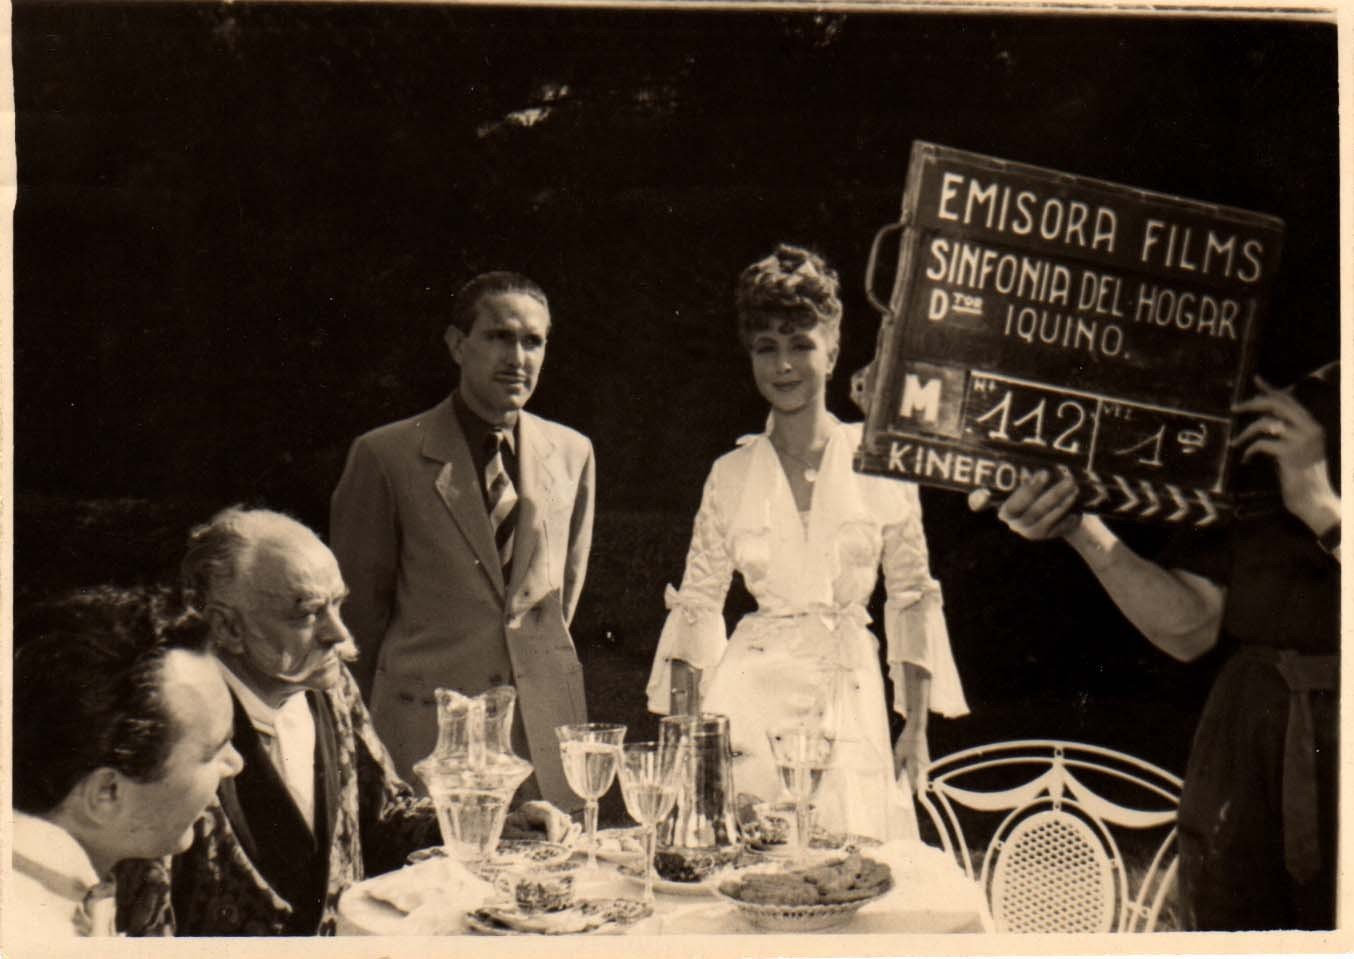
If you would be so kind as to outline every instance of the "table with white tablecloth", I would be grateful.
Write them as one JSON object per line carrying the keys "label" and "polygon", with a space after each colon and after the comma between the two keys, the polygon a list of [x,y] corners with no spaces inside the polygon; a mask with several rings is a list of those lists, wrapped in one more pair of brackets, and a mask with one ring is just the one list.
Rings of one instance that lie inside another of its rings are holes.
{"label": "table with white tablecloth", "polygon": [[[833,934],[919,934],[990,932],[992,922],[980,887],[967,877],[948,854],[915,840],[901,840],[865,852],[867,856],[888,863],[893,875],[893,888],[885,896],[862,907],[849,921],[830,930]],[[730,902],[712,896],[675,895],[659,891],[653,915],[627,928],[628,933],[640,935],[706,935],[759,933]],[[426,935],[427,927],[368,893],[369,881],[350,887],[339,903],[339,935]],[[605,864],[595,873],[579,872],[577,895],[587,898],[612,897],[641,898],[641,881],[621,874],[614,866]],[[464,930],[454,921],[446,924],[448,935]],[[463,911],[479,904],[471,902],[449,907]]]}

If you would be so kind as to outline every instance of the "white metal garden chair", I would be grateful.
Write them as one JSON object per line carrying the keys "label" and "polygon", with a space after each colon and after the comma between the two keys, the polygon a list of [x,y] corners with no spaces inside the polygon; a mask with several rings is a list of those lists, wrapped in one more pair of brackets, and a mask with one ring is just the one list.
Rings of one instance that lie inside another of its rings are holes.
{"label": "white metal garden chair", "polygon": [[[1177,874],[1176,823],[1181,780],[1173,774],[1121,752],[1081,743],[1052,740],[1025,740],[991,744],[956,752],[930,764],[927,785],[918,801],[939,834],[941,845],[985,891],[997,932],[1152,932]],[[1135,866],[1131,871],[1121,850],[1127,843]],[[981,861],[977,872],[973,861],[981,848]]]}

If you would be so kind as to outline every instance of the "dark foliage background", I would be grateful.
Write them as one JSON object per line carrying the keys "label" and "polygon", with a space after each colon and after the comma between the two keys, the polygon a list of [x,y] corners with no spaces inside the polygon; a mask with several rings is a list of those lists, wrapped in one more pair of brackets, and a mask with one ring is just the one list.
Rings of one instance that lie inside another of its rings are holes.
{"label": "dark foliage background", "polygon": [[[440,337],[451,292],[476,271],[507,266],[534,275],[551,294],[555,327],[535,410],[585,430],[597,446],[600,486],[594,562],[575,628],[595,713],[651,732],[641,690],[663,617],[662,585],[679,580],[691,519],[710,461],[765,418],[732,329],[731,288],[738,270],[782,239],[814,244],[843,272],[847,311],[842,370],[868,361],[878,320],[863,297],[863,268],[874,231],[897,216],[911,141],[921,139],[1277,215],[1288,223],[1284,257],[1258,367],[1281,382],[1338,353],[1336,34],[1331,25],[1257,20],[399,6],[17,3],[13,25],[20,193],[15,218],[16,604],[79,583],[149,579],[171,570],[187,527],[233,500],[282,507],[321,530],[348,443],[360,431],[433,405],[453,382]],[[933,724],[933,752],[1028,734],[1082,739],[1127,749],[1179,771],[1213,660],[1184,667],[1155,652],[1122,621],[1064,545],[1025,545],[951,493],[925,492],[926,525],[973,717]],[[831,406],[850,416],[844,375],[832,384]],[[1128,528],[1133,543],[1155,549],[1159,532]]]}

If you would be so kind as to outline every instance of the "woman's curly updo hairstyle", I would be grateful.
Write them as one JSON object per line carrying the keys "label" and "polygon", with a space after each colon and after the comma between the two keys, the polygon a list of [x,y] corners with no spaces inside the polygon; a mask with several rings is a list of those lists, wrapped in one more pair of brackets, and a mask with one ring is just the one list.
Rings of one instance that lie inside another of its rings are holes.
{"label": "woman's curly updo hairstyle", "polygon": [[830,348],[835,348],[839,341],[842,312],[838,274],[817,254],[803,247],[781,243],[772,254],[744,269],[738,280],[735,293],[739,336],[745,348],[749,348],[756,333],[785,326],[795,329],[810,329],[821,323]]}

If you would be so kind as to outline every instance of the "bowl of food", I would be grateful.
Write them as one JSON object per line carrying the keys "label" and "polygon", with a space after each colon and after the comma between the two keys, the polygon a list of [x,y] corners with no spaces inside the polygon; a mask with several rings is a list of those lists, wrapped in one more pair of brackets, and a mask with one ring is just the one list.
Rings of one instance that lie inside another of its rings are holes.
{"label": "bowl of food", "polygon": [[676,848],[660,849],[656,851],[654,861],[655,871],[658,877],[669,882],[700,883],[716,872],[734,865],[742,853],[741,846],[729,846],[704,849],[680,849]]}
{"label": "bowl of food", "polygon": [[[725,871],[767,861],[765,857],[737,846],[702,849],[665,849],[656,851],[654,888],[656,892],[672,895],[697,896],[712,896],[711,879]],[[643,884],[645,873],[642,857],[635,861],[617,863],[617,870],[624,878]]]}
{"label": "bowl of food", "polygon": [[515,872],[503,875],[495,884],[502,891],[509,892],[517,907],[522,913],[555,912],[573,906],[575,894],[575,880],[572,873],[547,870],[537,872]]}
{"label": "bowl of food", "polygon": [[860,908],[886,895],[893,887],[891,871],[887,865],[853,851],[845,856],[808,866],[792,867],[782,864],[751,866],[729,871],[712,883],[715,894],[733,905],[747,922],[761,930],[803,932],[832,928],[850,920]]}

